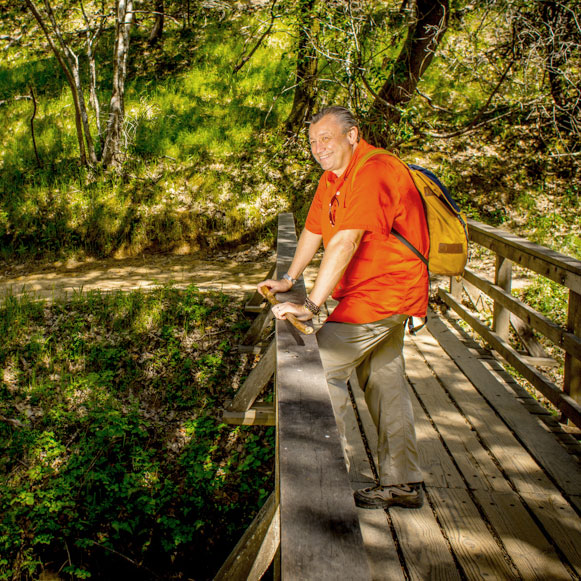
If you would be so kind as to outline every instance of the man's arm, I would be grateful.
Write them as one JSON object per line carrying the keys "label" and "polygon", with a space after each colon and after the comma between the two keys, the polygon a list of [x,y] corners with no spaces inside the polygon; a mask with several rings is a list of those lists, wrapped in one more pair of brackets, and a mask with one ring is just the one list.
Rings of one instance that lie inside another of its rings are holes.
{"label": "man's arm", "polygon": [[[322,240],[322,236],[309,231],[305,228],[300,235],[294,257],[288,272],[289,276],[294,279],[298,279],[311,261],[321,245]],[[290,282],[285,279],[274,280],[268,279],[258,284],[258,290],[262,295],[261,287],[266,286],[274,293],[287,292],[292,286]]]}
{"label": "man's arm", "polygon": [[[313,288],[309,294],[309,299],[319,307],[324,303],[339,281],[358,248],[365,230],[349,229],[351,230],[341,230],[332,238],[327,247]],[[305,306],[287,302],[276,305],[273,309],[273,314],[278,318],[284,318],[285,313],[291,313],[301,320],[309,320],[314,315]],[[289,269],[289,274],[293,275]]]}
{"label": "man's arm", "polygon": [[366,230],[349,229],[347,230],[340,230],[330,241],[325,251],[314,286],[309,295],[310,300],[314,302],[317,306],[321,306],[327,299],[339,281],[358,248],[365,231]]}

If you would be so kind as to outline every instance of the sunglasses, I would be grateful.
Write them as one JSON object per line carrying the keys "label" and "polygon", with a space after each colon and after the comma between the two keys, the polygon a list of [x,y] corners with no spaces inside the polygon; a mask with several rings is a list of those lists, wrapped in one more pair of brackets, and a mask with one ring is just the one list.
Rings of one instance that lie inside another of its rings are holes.
{"label": "sunglasses", "polygon": [[339,197],[340,191],[337,191],[333,196],[329,204],[329,220],[331,225],[335,227],[335,222],[337,209],[339,205]]}

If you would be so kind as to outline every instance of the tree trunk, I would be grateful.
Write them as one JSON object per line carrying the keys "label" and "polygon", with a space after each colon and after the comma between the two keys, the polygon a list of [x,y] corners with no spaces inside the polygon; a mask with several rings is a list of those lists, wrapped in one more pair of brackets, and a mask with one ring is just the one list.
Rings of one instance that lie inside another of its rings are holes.
{"label": "tree trunk", "polygon": [[155,15],[155,19],[154,24],[149,36],[148,40],[148,44],[152,46],[156,45],[161,38],[163,33],[164,19],[164,0],[155,0],[154,5]]}
{"label": "tree trunk", "polygon": [[[87,165],[87,156],[83,131],[83,127],[79,102],[79,97],[73,76],[67,64],[66,58],[56,45],[48,28],[47,23],[36,7],[32,0],[25,0],[28,7],[37,21],[47,39],[48,43],[65,75],[66,79],[71,91],[73,98],[75,113],[75,122],[80,155],[80,160],[82,165]],[[47,5],[51,6],[46,2]]]}
{"label": "tree trunk", "polygon": [[104,146],[102,162],[105,167],[112,166],[119,167],[121,163],[121,145],[123,134],[124,108],[124,93],[127,68],[127,61],[130,29],[133,18],[133,0],[117,0],[117,15],[113,69],[112,95],[110,103],[106,137]]}
{"label": "tree trunk", "polygon": [[300,4],[298,21],[299,27],[299,36],[297,50],[297,59],[294,98],[291,112],[285,123],[286,128],[289,133],[297,133],[311,114],[315,103],[318,60],[315,45],[319,31],[319,25],[318,20],[312,17],[318,0],[301,0]]}
{"label": "tree trunk", "polygon": [[550,0],[541,3],[541,21],[550,33],[548,40],[545,45],[546,54],[545,69],[547,73],[551,95],[555,105],[555,119],[557,132],[568,134],[574,133],[578,135],[581,129],[579,122],[581,118],[581,90],[566,77],[565,68],[573,50],[574,41],[572,31],[575,30],[573,19],[573,9],[568,10],[559,3]]}
{"label": "tree trunk", "polygon": [[447,27],[449,12],[449,0],[416,0],[416,17],[413,23],[408,27],[408,34],[403,47],[394,64],[388,78],[378,93],[365,121],[366,129],[377,145],[387,145],[389,141],[389,128],[391,124],[398,124],[400,119],[400,107],[408,103],[412,98],[421,77],[430,64]]}

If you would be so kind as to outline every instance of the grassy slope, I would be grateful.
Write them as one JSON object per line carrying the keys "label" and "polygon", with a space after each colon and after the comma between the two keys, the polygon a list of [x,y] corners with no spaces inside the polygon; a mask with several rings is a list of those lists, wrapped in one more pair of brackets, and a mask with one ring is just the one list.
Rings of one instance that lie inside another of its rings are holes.
{"label": "grassy slope", "polygon": [[[275,131],[288,110],[289,94],[277,101],[291,72],[290,59],[271,59],[272,54],[287,50],[290,36],[281,31],[269,37],[247,65],[234,77],[231,72],[241,53],[240,36],[249,33],[248,16],[221,23],[209,22],[206,27],[187,33],[170,27],[161,48],[151,51],[142,39],[135,37],[126,101],[129,155],[123,176],[101,175],[78,169],[73,119],[68,92],[53,61],[31,42],[10,49],[6,65],[0,69],[1,99],[8,100],[0,110],[0,123],[10,127],[0,148],[3,171],[0,180],[0,249],[7,260],[46,257],[138,254],[145,251],[202,249],[258,235],[280,211],[294,204],[291,191],[302,186],[302,174],[297,181],[294,165],[286,163],[286,154]],[[12,100],[11,96],[28,94],[28,83],[35,85],[39,109],[34,127],[42,168],[36,167],[29,126],[32,105],[29,99]],[[105,104],[107,95],[104,90],[101,99]],[[107,87],[106,77],[100,86]]]}
{"label": "grassy slope", "polygon": [[[205,249],[266,233],[274,216],[284,209],[298,210],[300,220],[318,173],[305,150],[305,141],[287,142],[278,130],[289,110],[292,92],[284,89],[293,83],[291,26],[284,18],[277,21],[273,32],[239,73],[231,74],[245,49],[242,42],[260,30],[262,13],[236,15],[185,31],[169,21],[162,46],[151,50],[138,34],[133,40],[126,103],[129,152],[123,177],[79,171],[70,98],[61,74],[34,35],[34,23],[30,23],[22,41],[10,48],[0,71],[0,123],[8,129],[0,146],[0,249],[7,260],[74,255],[111,256],[156,251]],[[492,88],[496,63],[482,58],[483,43],[474,43],[474,29],[482,24],[476,14],[450,32],[419,87],[456,116],[438,115],[418,96],[408,111],[400,133],[405,139],[400,152],[408,160],[420,160],[445,178],[468,213],[487,222],[505,225],[536,241],[579,257],[581,253],[579,207],[578,167],[568,158],[554,158],[539,150],[534,128],[518,118],[452,139],[415,139],[405,121],[437,131],[450,121],[468,123],[475,115]],[[499,92],[495,104],[500,107],[535,97],[537,89],[521,70],[507,90]],[[36,88],[39,109],[34,126],[43,168],[37,169],[30,136],[31,101],[13,97],[27,95],[30,83]],[[110,48],[103,42],[100,71],[101,102],[106,105]],[[328,83],[321,83],[321,96],[332,99]],[[388,54],[397,52],[394,44]]]}

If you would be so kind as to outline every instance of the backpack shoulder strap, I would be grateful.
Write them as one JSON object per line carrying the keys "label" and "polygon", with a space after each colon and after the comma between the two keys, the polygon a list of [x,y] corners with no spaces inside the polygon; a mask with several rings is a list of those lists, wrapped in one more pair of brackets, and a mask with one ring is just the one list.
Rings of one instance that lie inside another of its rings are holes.
{"label": "backpack shoulder strap", "polygon": [[[358,172],[369,159],[377,155],[387,155],[401,162],[411,174],[410,168],[408,165],[395,155],[384,149],[378,148],[372,150],[364,155],[358,162],[353,171],[350,178],[353,182]],[[397,239],[405,245],[409,249],[427,266],[428,264],[428,259],[412,244],[393,227],[391,231]]]}

